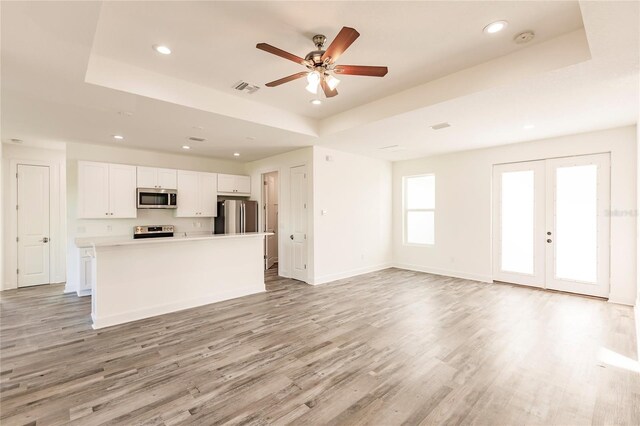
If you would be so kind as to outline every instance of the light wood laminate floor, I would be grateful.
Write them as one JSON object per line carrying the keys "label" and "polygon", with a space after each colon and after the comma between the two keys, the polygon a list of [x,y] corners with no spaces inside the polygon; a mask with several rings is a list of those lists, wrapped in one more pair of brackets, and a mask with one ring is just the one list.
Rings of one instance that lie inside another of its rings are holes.
{"label": "light wood laminate floor", "polygon": [[441,424],[640,424],[640,375],[629,370],[608,365],[598,359],[602,349],[636,359],[632,308],[587,298],[508,285],[488,284],[392,269],[314,287],[268,274],[268,292],[97,331],[90,329],[90,299],[61,294],[61,285],[8,291],[1,293],[1,425],[28,424],[220,424]]}

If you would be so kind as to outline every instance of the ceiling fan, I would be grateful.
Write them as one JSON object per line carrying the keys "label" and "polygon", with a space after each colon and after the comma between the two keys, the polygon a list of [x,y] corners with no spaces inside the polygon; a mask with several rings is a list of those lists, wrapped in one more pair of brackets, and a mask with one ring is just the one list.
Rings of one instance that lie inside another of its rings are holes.
{"label": "ceiling fan", "polygon": [[344,26],[326,50],[322,50],[327,38],[323,35],[315,35],[312,40],[316,47],[316,50],[309,52],[304,59],[300,57],[265,43],[256,44],[257,48],[305,66],[309,70],[301,72],[267,83],[266,87],[274,87],[306,76],[308,84],[306,88],[309,92],[317,94],[319,85],[327,98],[338,95],[336,87],[340,81],[332,74],[382,77],[386,75],[388,71],[387,67],[381,66],[338,65],[334,63],[339,57],[360,35],[355,29]]}

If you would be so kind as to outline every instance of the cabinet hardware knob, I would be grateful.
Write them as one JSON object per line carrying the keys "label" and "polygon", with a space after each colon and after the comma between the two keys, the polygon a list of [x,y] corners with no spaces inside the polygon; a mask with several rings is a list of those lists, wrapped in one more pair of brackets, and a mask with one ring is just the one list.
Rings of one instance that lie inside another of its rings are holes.
{"label": "cabinet hardware knob", "polygon": [[548,230],[547,235],[551,236],[549,235],[551,235],[553,234],[549,231]]}
{"label": "cabinet hardware knob", "polygon": [[548,242],[546,243],[550,243],[553,241],[550,239],[545,240]]}
{"label": "cabinet hardware knob", "polygon": [[108,211],[107,213],[106,211],[105,215],[109,215]]}

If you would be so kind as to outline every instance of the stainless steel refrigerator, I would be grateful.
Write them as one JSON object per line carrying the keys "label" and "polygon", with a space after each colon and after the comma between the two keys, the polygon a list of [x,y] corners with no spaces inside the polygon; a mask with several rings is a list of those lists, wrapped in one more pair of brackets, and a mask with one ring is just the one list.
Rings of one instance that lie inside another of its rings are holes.
{"label": "stainless steel refrigerator", "polygon": [[253,232],[258,232],[258,205],[256,201],[246,200],[226,200],[218,202],[217,215],[214,224],[214,234],[231,234]]}

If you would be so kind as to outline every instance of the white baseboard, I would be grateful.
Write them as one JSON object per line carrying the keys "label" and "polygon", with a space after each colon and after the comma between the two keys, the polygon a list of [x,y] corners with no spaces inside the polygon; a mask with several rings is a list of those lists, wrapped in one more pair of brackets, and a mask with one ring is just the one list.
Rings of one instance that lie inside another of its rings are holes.
{"label": "white baseboard", "polygon": [[399,263],[395,263],[393,267],[412,271],[428,273],[436,275],[458,278],[489,283],[493,282],[493,276],[487,275],[475,274],[457,271],[429,267],[418,265]]}
{"label": "white baseboard", "polygon": [[174,312],[214,303],[245,296],[265,292],[265,288],[256,288],[256,285],[251,287],[246,287],[223,293],[217,293],[195,299],[184,300],[171,303],[122,313],[105,317],[100,317],[92,313],[91,317],[93,321],[92,328],[99,329],[129,322]]}
{"label": "white baseboard", "polygon": [[350,270],[337,273],[329,274],[314,278],[307,283],[313,285],[318,285],[327,283],[342,279],[350,278],[355,276],[378,271],[392,267],[391,263],[383,263],[381,264],[373,265],[365,267]]}

